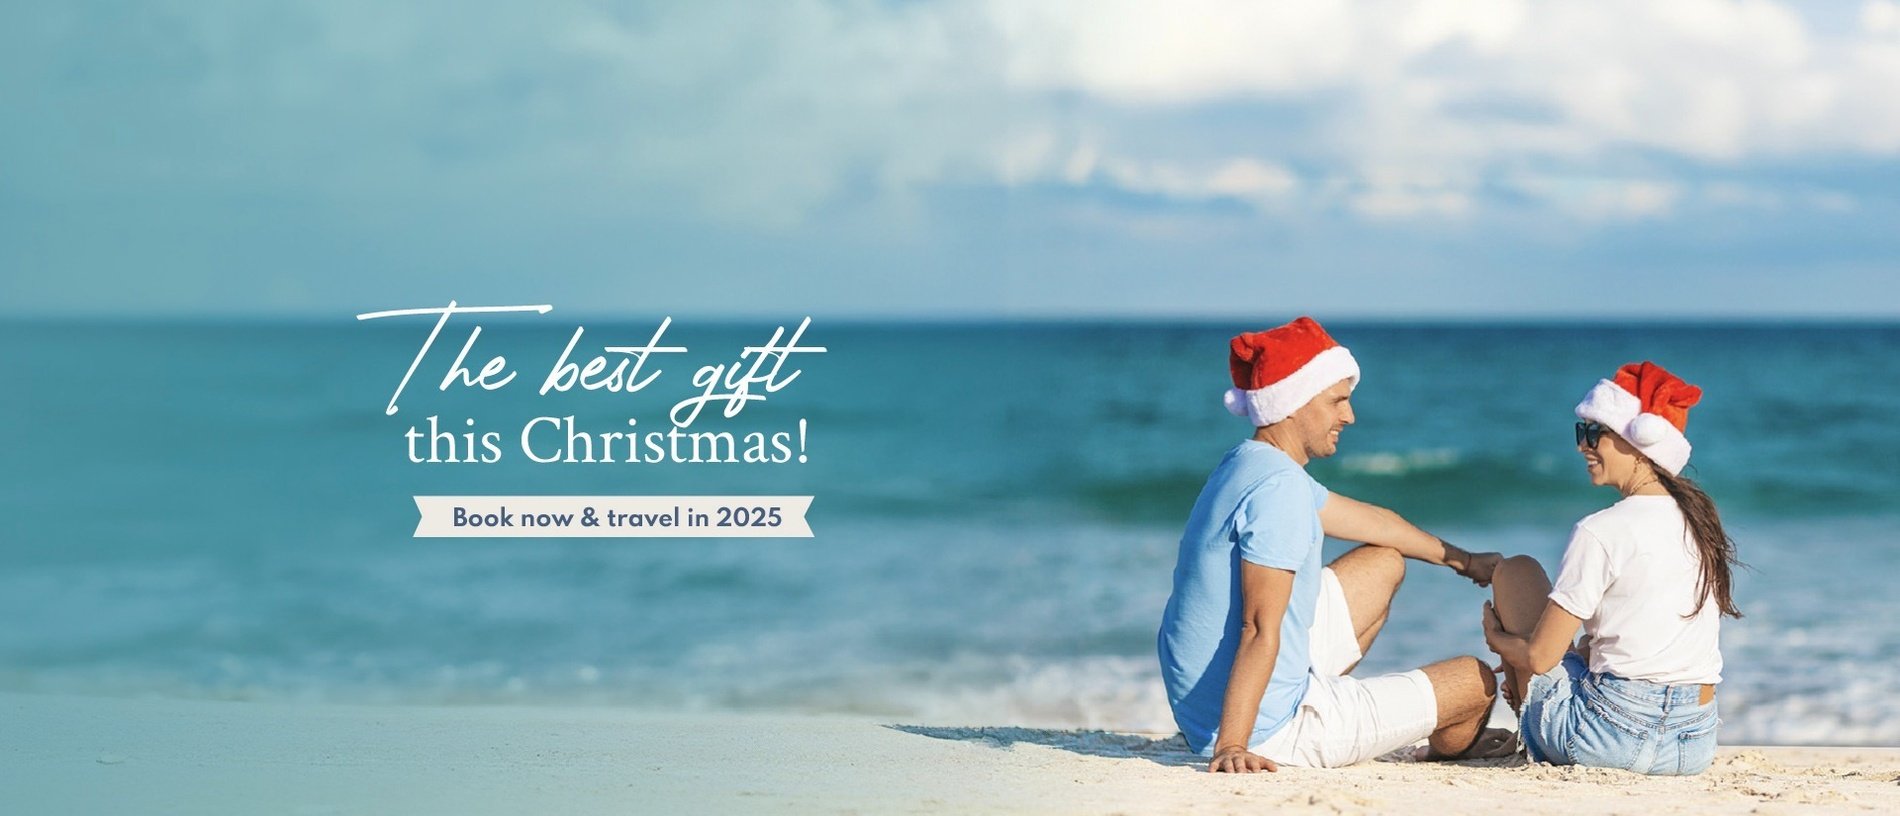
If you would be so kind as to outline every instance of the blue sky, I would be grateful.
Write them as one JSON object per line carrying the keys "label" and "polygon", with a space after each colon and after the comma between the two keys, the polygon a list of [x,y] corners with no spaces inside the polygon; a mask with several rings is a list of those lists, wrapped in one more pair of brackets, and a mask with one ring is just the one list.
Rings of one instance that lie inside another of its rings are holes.
{"label": "blue sky", "polygon": [[331,315],[445,303],[554,303],[562,312],[741,316],[1010,317],[1326,315],[1338,317],[1900,317],[1900,3],[1316,2],[1192,2],[667,3],[77,2],[0,9],[0,315]]}

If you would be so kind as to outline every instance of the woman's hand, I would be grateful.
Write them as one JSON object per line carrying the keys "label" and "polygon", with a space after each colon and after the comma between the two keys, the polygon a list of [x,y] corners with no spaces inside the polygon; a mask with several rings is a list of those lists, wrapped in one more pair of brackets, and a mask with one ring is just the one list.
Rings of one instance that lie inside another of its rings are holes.
{"label": "woman's hand", "polygon": [[1505,663],[1515,665],[1518,661],[1511,659],[1525,649],[1525,641],[1522,637],[1510,634],[1505,631],[1496,611],[1490,601],[1486,601],[1482,608],[1482,625],[1486,644],[1489,649],[1500,657]]}
{"label": "woman's hand", "polygon": [[1492,670],[1503,674],[1505,681],[1498,684],[1512,710],[1517,710],[1519,703],[1517,697],[1516,678],[1525,670],[1513,656],[1522,655],[1527,648],[1527,642],[1523,638],[1505,633],[1501,620],[1491,602],[1486,601],[1483,606],[1482,621],[1487,647],[1499,657],[1499,664]]}
{"label": "woman's hand", "polygon": [[1487,647],[1501,658],[1506,669],[1534,675],[1542,674],[1560,665],[1564,652],[1577,648],[1572,642],[1584,622],[1555,602],[1547,602],[1534,630],[1523,635],[1512,634],[1504,630],[1502,621],[1490,602],[1483,604],[1482,623]]}
{"label": "woman's hand", "polygon": [[1271,760],[1253,753],[1242,747],[1227,747],[1218,750],[1209,766],[1209,773],[1254,773],[1264,770],[1268,772],[1277,772],[1279,766]]}

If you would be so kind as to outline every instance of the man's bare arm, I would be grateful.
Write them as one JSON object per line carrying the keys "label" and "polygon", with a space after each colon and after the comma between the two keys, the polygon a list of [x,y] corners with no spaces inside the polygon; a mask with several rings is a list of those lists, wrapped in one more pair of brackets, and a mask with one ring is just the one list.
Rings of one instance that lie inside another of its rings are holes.
{"label": "man's bare arm", "polygon": [[1294,578],[1294,572],[1259,565],[1242,559],[1240,576],[1242,603],[1240,636],[1224,697],[1221,722],[1216,737],[1215,755],[1209,766],[1209,772],[1254,772],[1259,770],[1278,771],[1275,763],[1248,751],[1261,700],[1274,669],[1280,644],[1280,625],[1290,599]]}
{"label": "man's bare arm", "polygon": [[1420,529],[1389,509],[1332,493],[1319,511],[1324,533],[1330,537],[1388,547],[1409,558],[1436,565],[1447,566],[1481,586],[1487,586],[1501,557],[1498,553],[1470,553]]}

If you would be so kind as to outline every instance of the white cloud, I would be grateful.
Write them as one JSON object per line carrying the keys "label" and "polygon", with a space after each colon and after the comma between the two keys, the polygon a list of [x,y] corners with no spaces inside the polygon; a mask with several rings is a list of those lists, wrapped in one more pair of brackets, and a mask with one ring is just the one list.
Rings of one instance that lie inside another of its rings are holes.
{"label": "white cloud", "polygon": [[1062,179],[1072,185],[1081,185],[1087,183],[1094,174],[1099,158],[1096,151],[1091,145],[1083,144],[1075,150],[1063,164]]}
{"label": "white cloud", "polygon": [[1860,205],[1853,196],[1842,192],[1827,190],[1811,190],[1805,192],[1800,198],[1803,204],[1818,210],[1836,213],[1848,213],[1856,211]]}
{"label": "white cloud", "polygon": [[1861,26],[1868,32],[1874,34],[1888,34],[1900,32],[1900,5],[1888,0],[1873,0],[1863,4],[1860,18]]}
{"label": "white cloud", "polygon": [[[839,198],[877,198],[880,208],[939,185],[1090,185],[1186,200],[1236,199],[1269,214],[1298,207],[1335,208],[1377,219],[1469,216],[1482,206],[1485,185],[1517,186],[1566,212],[1596,218],[1661,217],[1694,198],[1649,157],[1678,157],[1708,169],[1830,155],[1893,156],[1900,141],[1900,4],[1867,1],[1845,27],[1812,27],[1791,6],[1766,0],[1606,0],[1589,4],[1485,0],[1243,2],[1239,0],[884,3],[662,4],[636,13],[559,0],[538,6],[473,7],[450,20],[380,3],[311,3],[294,23],[190,5],[174,9],[168,36],[178,70],[145,70],[138,98],[177,100],[173,116],[223,124],[215,139],[145,132],[146,167],[91,163],[107,182],[138,172],[368,190],[588,186],[748,225],[787,229]],[[1285,125],[1272,133],[1226,132],[1204,113],[1226,105]],[[97,31],[53,26],[42,62],[85,51]],[[125,103],[107,99],[91,112],[69,94],[59,112],[79,122],[111,122]],[[7,76],[53,76],[16,34]],[[1519,178],[1567,175],[1600,179],[1588,191]],[[22,153],[22,166],[69,148],[49,142]],[[109,154],[79,138],[71,151]]]}
{"label": "white cloud", "polygon": [[[1490,2],[1255,3],[1199,0],[1185,5],[1123,2],[997,3],[987,10],[1006,43],[1007,76],[1018,92],[1072,92],[1124,105],[1176,105],[1269,97],[1328,96],[1338,103],[1341,132],[1366,123],[1410,132],[1454,130],[1470,137],[1448,153],[1487,156],[1562,147],[1583,155],[1626,146],[1650,147],[1716,161],[1793,150],[1889,150],[1900,126],[1866,134],[1835,128],[1860,110],[1900,111],[1900,94],[1853,94],[1896,86],[1900,78],[1887,63],[1893,43],[1854,30],[1820,42],[1798,13],[1768,0],[1687,0],[1577,4]],[[1552,111],[1557,117],[1542,126],[1471,133],[1465,106],[1496,100]],[[1886,32],[1899,16],[1887,4],[1871,4],[1863,15],[1866,32]],[[1394,150],[1391,141],[1356,139],[1357,146]]]}
{"label": "white cloud", "polygon": [[1298,187],[1299,182],[1296,176],[1285,167],[1252,158],[1236,158],[1223,163],[1203,183],[1204,189],[1210,194],[1257,201],[1269,201],[1285,196]]}
{"label": "white cloud", "polygon": [[1466,215],[1472,208],[1471,194],[1456,190],[1400,186],[1377,186],[1352,195],[1349,201],[1352,210],[1364,216],[1376,219],[1407,219],[1423,216],[1456,217]]}
{"label": "white cloud", "polygon": [[1716,206],[1767,211],[1781,210],[1785,205],[1784,197],[1772,191],[1733,182],[1716,182],[1702,186],[1701,195],[1704,200]]}
{"label": "white cloud", "polygon": [[[1624,155],[1673,155],[1711,167],[1737,166],[1753,160],[1836,154],[1892,155],[1900,146],[1900,5],[1867,3],[1858,29],[1819,32],[1788,6],[1764,0],[1693,0],[1531,4],[1512,0],[1267,4],[1198,0],[1187,5],[1077,2],[1027,5],[1001,2],[986,6],[1006,45],[1007,76],[1016,95],[1078,95],[1124,110],[1148,110],[1162,116],[1207,103],[1307,102],[1320,113],[1311,137],[1295,145],[1263,146],[1257,161],[1284,165],[1284,149],[1320,156],[1359,191],[1342,199],[1354,212],[1381,218],[1469,213],[1479,184],[1539,172],[1584,173]],[[1671,213],[1682,200],[1677,179],[1626,180],[1624,169],[1582,192],[1565,185],[1528,184],[1571,213],[1590,218],[1654,217]],[[1444,185],[1392,184],[1392,174],[1442,173],[1454,177]],[[1150,147],[1142,159],[1157,164],[1193,158]]]}
{"label": "white cloud", "polygon": [[1588,176],[1528,176],[1514,179],[1511,186],[1524,194],[1542,201],[1584,221],[1628,220],[1661,217],[1672,214],[1683,197],[1683,187],[1678,183],[1654,179],[1608,178]]}
{"label": "white cloud", "polygon": [[1139,159],[1129,155],[1107,153],[1091,140],[1084,140],[1063,152],[1056,137],[1050,131],[1038,131],[1004,147],[997,172],[1002,183],[1014,186],[1049,184],[1082,188],[1097,186],[1116,191],[1193,202],[1220,200],[1238,201],[1263,210],[1283,205],[1301,186],[1298,176],[1286,166],[1249,156],[1180,161]]}
{"label": "white cloud", "polygon": [[1003,57],[1012,87],[1030,92],[1078,90],[1117,102],[1175,104],[1232,96],[1305,91],[1352,74],[1358,29],[1350,3],[1334,0],[1265,4],[1240,0],[1186,0],[1165,4],[1127,0],[1078,0],[1074,2],[1028,3],[992,0],[982,8],[1008,45]]}
{"label": "white cloud", "polygon": [[1198,169],[1170,162],[1142,162],[1119,158],[1104,163],[1102,173],[1116,189],[1191,201],[1223,198],[1246,201],[1265,208],[1298,187],[1298,179],[1285,167],[1245,157],[1226,160],[1208,168]]}

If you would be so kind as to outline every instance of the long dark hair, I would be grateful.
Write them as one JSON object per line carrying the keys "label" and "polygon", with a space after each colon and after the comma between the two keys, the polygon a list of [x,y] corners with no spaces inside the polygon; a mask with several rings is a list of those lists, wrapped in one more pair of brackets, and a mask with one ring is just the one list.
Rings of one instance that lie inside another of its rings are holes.
{"label": "long dark hair", "polygon": [[1746,566],[1736,556],[1735,543],[1726,533],[1712,499],[1690,478],[1674,475],[1650,462],[1651,468],[1658,480],[1677,505],[1694,538],[1701,562],[1700,579],[1698,586],[1699,603],[1694,612],[1683,617],[1691,617],[1704,609],[1712,593],[1722,614],[1736,618],[1743,617],[1731,598],[1731,566]]}

